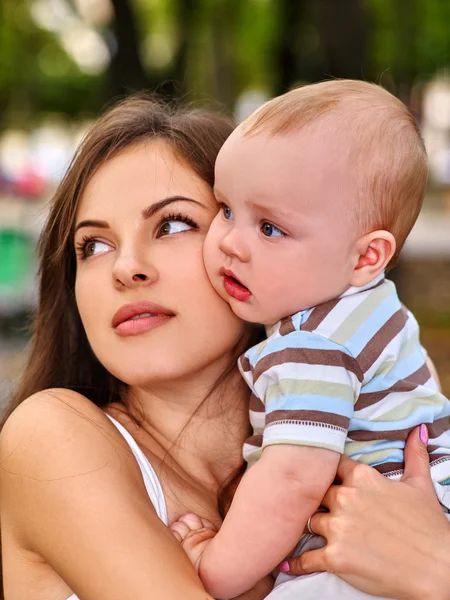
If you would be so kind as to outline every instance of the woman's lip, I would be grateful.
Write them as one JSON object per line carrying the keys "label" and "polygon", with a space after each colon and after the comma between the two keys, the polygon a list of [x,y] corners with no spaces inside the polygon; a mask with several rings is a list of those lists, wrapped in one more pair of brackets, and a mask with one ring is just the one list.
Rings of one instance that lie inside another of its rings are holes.
{"label": "woman's lip", "polygon": [[117,310],[112,319],[112,327],[116,329],[124,323],[137,316],[146,314],[150,314],[151,316],[140,319],[136,319],[136,321],[148,319],[153,319],[156,317],[169,317],[174,316],[174,313],[168,309],[159,305],[146,301],[142,301],[124,305]]}
{"label": "woman's lip", "polygon": [[115,327],[114,331],[118,336],[123,337],[133,336],[145,333],[162,324],[172,318],[173,315],[159,314],[152,316],[147,316],[125,320]]}

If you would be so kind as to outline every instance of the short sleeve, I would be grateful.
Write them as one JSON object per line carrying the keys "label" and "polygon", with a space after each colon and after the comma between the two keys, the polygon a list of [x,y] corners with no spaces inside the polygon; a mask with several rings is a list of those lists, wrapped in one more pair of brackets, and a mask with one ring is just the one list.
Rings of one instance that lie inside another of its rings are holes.
{"label": "short sleeve", "polygon": [[293,444],[320,447],[343,453],[349,424],[360,388],[363,377],[361,370],[356,360],[346,348],[314,332],[295,331],[287,335],[279,337],[270,341],[259,355],[252,370],[254,391],[265,406],[265,425],[263,437],[263,447],[275,444]]}

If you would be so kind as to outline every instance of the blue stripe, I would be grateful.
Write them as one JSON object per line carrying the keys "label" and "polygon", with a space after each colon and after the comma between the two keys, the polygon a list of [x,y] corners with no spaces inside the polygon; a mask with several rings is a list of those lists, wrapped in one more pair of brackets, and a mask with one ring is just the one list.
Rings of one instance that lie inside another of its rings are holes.
{"label": "blue stripe", "polygon": [[[402,450],[405,446],[405,442],[401,440],[385,440],[379,441],[378,440],[371,442],[373,443],[368,442],[370,445],[364,447],[348,455],[350,456],[357,455],[359,454],[362,455],[380,451],[385,450],[394,449],[398,449]],[[357,443],[350,440],[348,443],[350,448],[352,444]]]}
{"label": "blue stripe", "polygon": [[359,354],[367,344],[374,336],[385,324],[401,307],[401,306],[395,294],[384,299],[375,309],[368,318],[364,320],[360,327],[357,330],[349,339],[345,341],[345,344],[351,347],[355,355]]}
{"label": "blue stripe", "polygon": [[302,349],[325,350],[337,350],[345,353],[351,356],[350,352],[342,346],[318,334],[304,331],[296,331],[286,336],[277,338],[270,340],[259,356],[261,358],[269,355],[274,352],[278,352],[287,349]]}
{"label": "blue stripe", "polygon": [[317,395],[310,395],[284,394],[271,399],[266,405],[266,414],[279,410],[315,410],[345,416],[350,418],[353,413],[353,403],[340,398]]}
{"label": "blue stripe", "polygon": [[401,450],[393,450],[393,452],[392,452],[383,459],[382,460],[374,461],[371,466],[379,465],[391,462],[398,462],[403,463],[404,461],[404,452]]}
{"label": "blue stripe", "polygon": [[[424,365],[424,358],[419,346],[411,355],[396,363],[387,375],[381,374],[373,378],[361,388],[361,393],[368,393],[386,390],[398,381],[406,379]],[[386,355],[386,361],[392,360],[392,356]]]}

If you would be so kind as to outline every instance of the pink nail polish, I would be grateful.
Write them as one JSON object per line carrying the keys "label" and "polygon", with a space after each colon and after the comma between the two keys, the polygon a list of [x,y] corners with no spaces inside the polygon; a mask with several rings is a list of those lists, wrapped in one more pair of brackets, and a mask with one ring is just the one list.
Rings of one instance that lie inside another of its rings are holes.
{"label": "pink nail polish", "polygon": [[279,569],[279,571],[283,573],[287,573],[290,570],[288,561],[284,561],[280,564]]}
{"label": "pink nail polish", "polygon": [[425,446],[428,444],[428,439],[429,439],[427,427],[425,424],[421,424],[420,427],[419,431],[419,435],[420,439]]}

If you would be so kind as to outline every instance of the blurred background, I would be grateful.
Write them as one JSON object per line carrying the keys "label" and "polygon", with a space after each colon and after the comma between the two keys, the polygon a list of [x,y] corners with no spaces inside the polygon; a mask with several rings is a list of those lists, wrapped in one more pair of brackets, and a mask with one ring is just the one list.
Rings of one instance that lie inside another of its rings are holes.
{"label": "blurred background", "polygon": [[242,119],[267,99],[296,85],[334,77],[357,78],[380,83],[408,104],[421,126],[429,154],[431,174],[423,212],[405,248],[401,262],[391,275],[399,286],[402,300],[414,311],[422,327],[422,341],[437,366],[446,394],[450,396],[450,1],[441,0],[0,0],[0,402],[5,402],[22,367],[26,353],[29,319],[36,302],[35,273],[35,246],[46,212],[46,205],[68,165],[76,145],[94,118],[110,103],[136,90],[151,90],[166,99],[194,103],[207,103]]}

